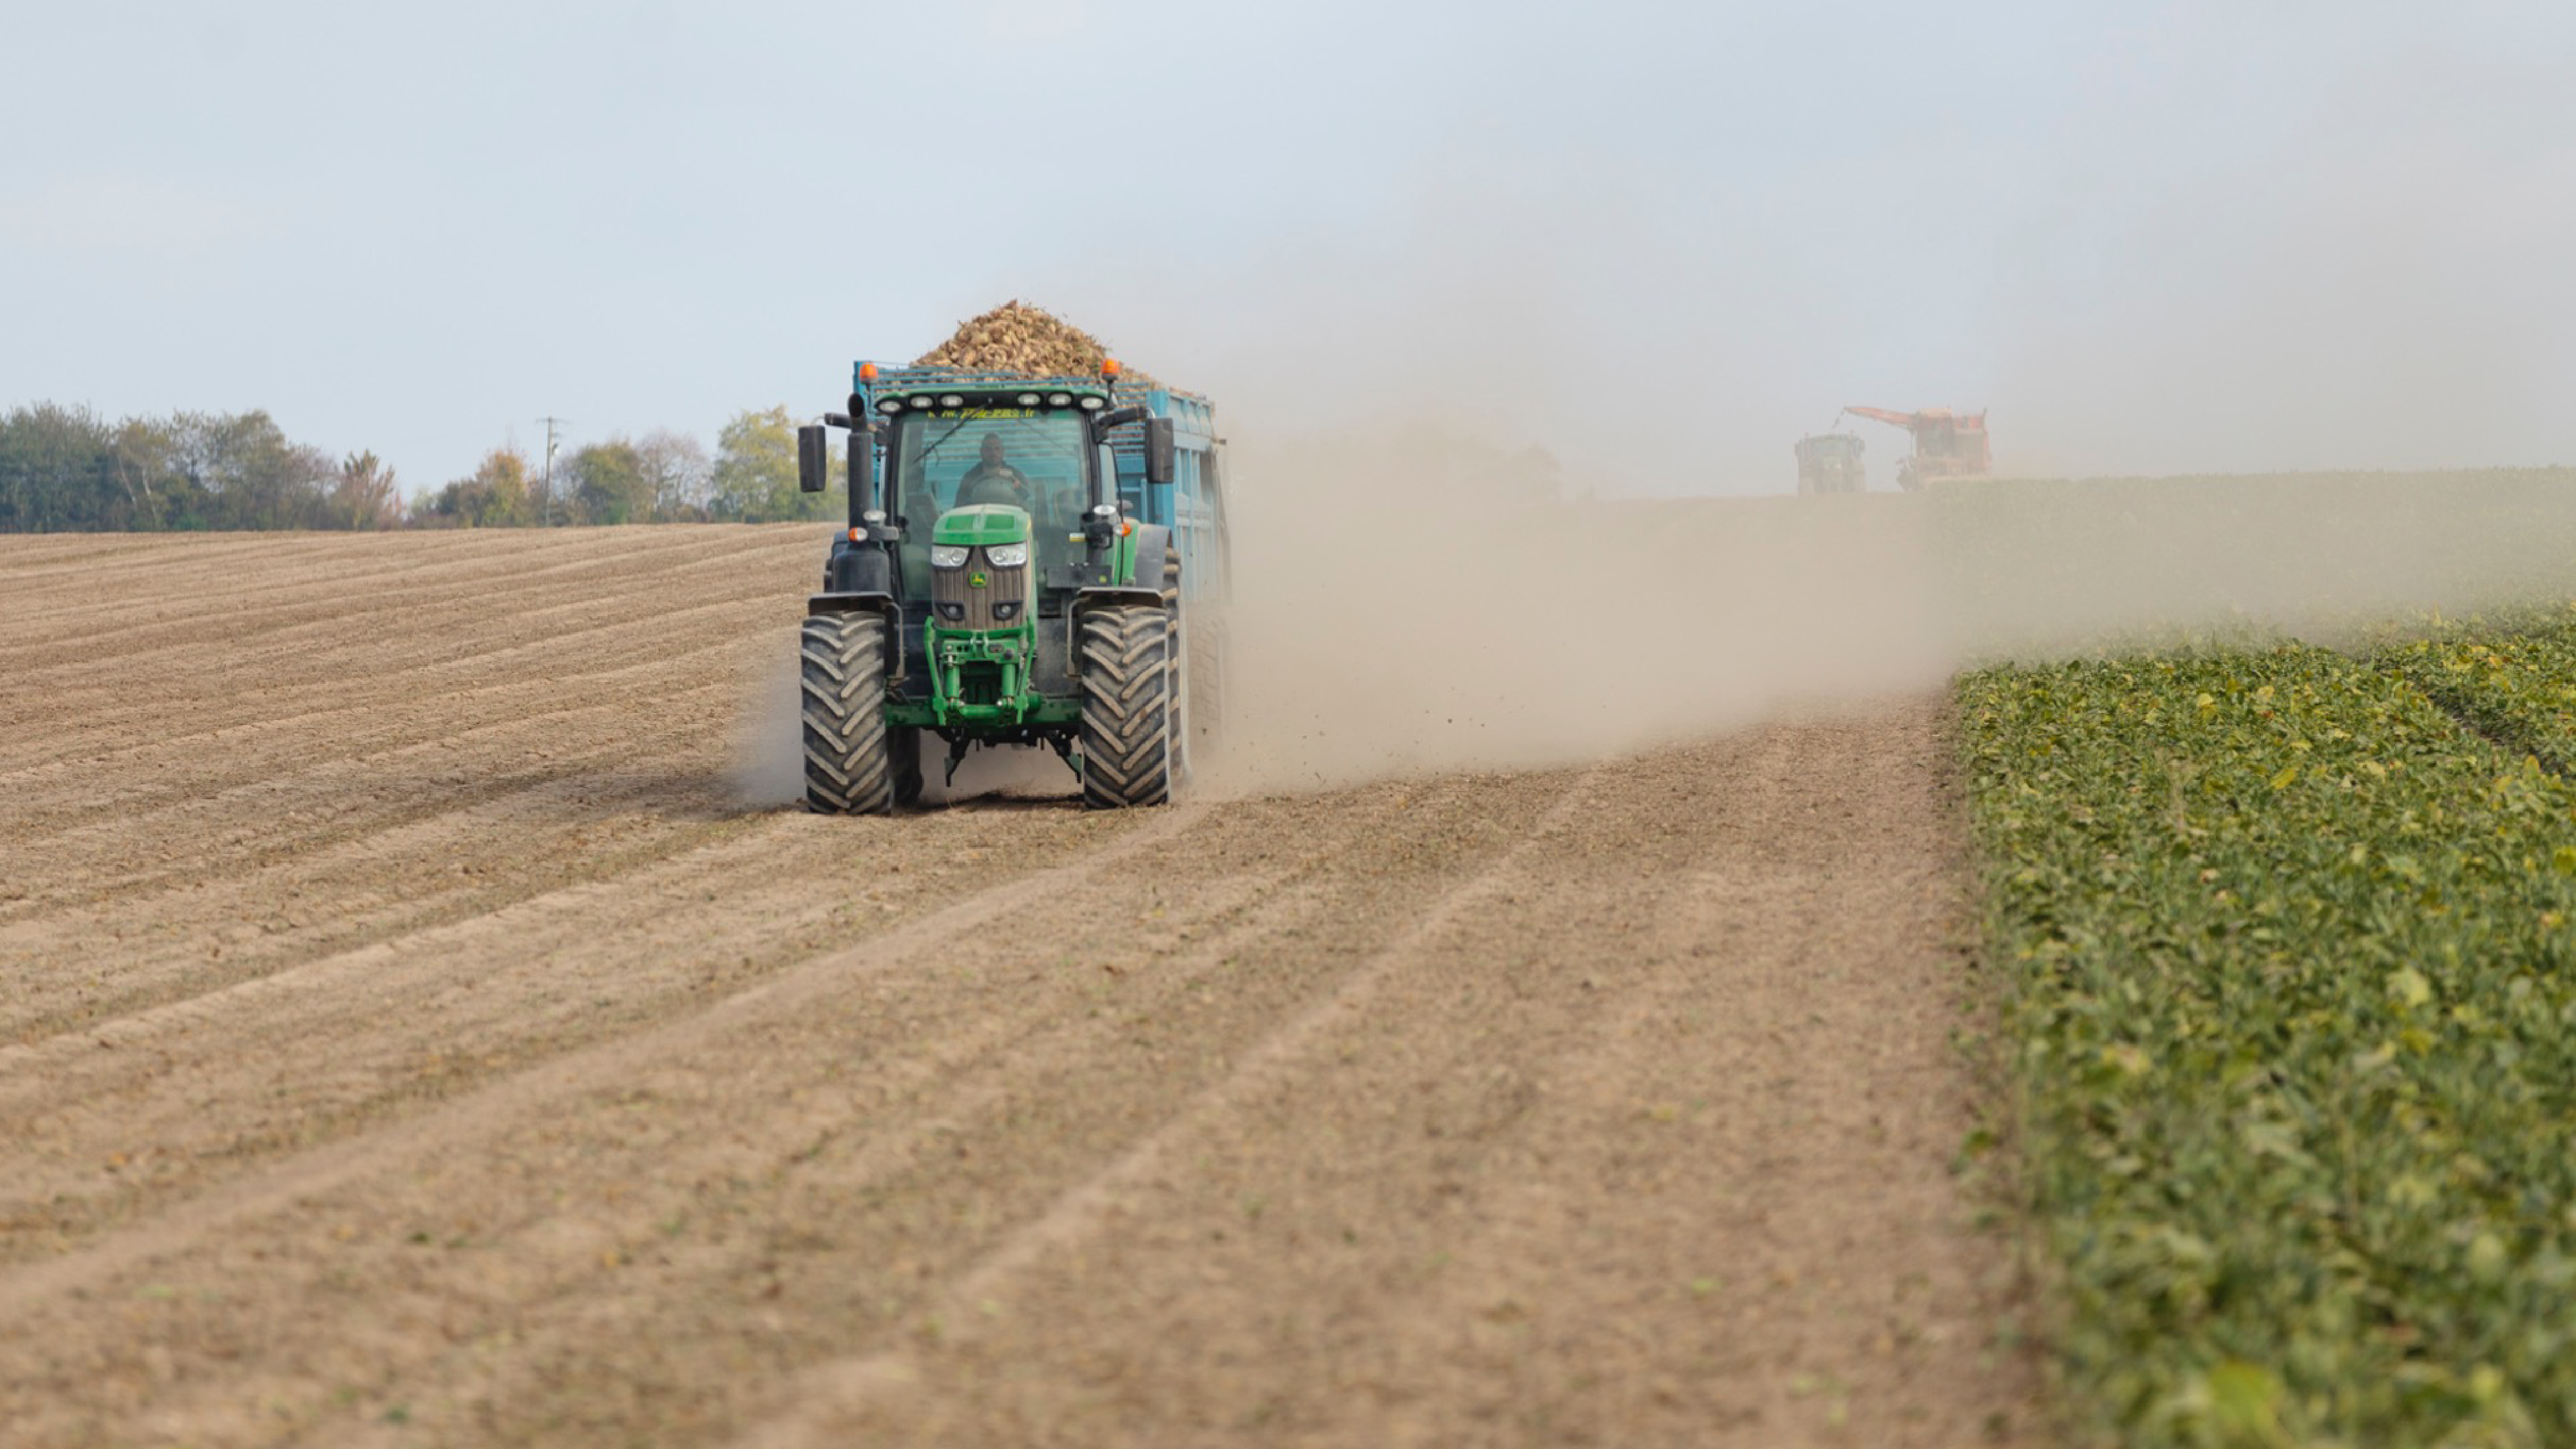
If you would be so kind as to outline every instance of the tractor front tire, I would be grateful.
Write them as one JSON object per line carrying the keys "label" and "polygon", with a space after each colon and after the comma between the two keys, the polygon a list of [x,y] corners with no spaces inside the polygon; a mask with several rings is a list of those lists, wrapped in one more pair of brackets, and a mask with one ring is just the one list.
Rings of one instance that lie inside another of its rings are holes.
{"label": "tractor front tire", "polygon": [[888,626],[882,617],[870,612],[808,615],[800,635],[801,715],[807,805],[816,812],[838,814],[887,814],[894,808],[897,786],[896,764],[884,716]]}
{"label": "tractor front tire", "polygon": [[1082,793],[1085,808],[1104,809],[1168,804],[1173,794],[1173,716],[1177,665],[1172,648],[1171,611],[1151,605],[1100,606],[1081,613],[1077,636],[1081,699],[1080,732]]}

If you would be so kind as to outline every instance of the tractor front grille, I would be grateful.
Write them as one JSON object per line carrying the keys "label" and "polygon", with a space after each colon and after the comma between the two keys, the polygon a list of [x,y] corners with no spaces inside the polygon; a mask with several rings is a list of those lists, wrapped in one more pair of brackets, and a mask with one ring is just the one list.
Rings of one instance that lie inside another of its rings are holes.
{"label": "tractor front grille", "polygon": [[986,706],[997,704],[1002,700],[1003,670],[999,662],[962,662],[957,668],[955,680],[959,700],[965,705]]}
{"label": "tractor front grille", "polygon": [[[1020,626],[1028,622],[1023,614],[1027,593],[1026,565],[997,568],[989,564],[983,547],[975,547],[962,568],[932,570],[932,595],[935,617],[943,626],[972,630],[989,630]],[[972,581],[979,577],[986,581],[983,587],[974,587]]]}

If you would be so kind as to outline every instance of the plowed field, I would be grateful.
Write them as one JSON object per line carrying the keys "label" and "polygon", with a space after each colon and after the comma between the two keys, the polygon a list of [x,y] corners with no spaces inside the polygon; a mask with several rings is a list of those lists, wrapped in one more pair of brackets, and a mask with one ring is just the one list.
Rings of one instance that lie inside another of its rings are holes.
{"label": "plowed field", "polygon": [[822,545],[815,529],[677,528],[536,533],[0,540],[0,1432],[9,1444],[1965,1444],[2022,1432],[2028,1370],[1995,1344],[2008,1275],[1947,1168],[1969,1122],[1961,1057],[1962,852],[1941,703],[1917,699],[1564,769],[1444,775],[1109,816],[1074,809],[1068,778],[880,820],[823,819],[745,795],[735,740],[792,641]]}

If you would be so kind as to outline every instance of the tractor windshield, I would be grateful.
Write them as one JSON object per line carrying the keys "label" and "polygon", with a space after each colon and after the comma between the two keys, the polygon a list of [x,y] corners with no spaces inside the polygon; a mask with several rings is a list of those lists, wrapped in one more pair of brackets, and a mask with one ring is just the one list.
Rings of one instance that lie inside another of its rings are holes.
{"label": "tractor windshield", "polygon": [[1079,546],[1065,542],[1079,531],[1087,501],[1090,458],[1085,417],[1066,410],[975,406],[955,409],[913,409],[894,416],[888,451],[887,493],[890,510],[905,516],[908,525],[898,553],[903,598],[927,598],[930,588],[929,546],[936,520],[951,508],[1002,502],[1031,511],[1039,566],[1044,570],[1077,555]]}
{"label": "tractor windshield", "polygon": [[926,538],[929,525],[949,508],[1003,502],[1030,510],[1041,533],[1078,526],[1085,502],[1085,430],[1081,416],[1067,411],[1000,407],[971,407],[955,409],[911,410],[897,416],[889,448],[892,510],[904,514]]}

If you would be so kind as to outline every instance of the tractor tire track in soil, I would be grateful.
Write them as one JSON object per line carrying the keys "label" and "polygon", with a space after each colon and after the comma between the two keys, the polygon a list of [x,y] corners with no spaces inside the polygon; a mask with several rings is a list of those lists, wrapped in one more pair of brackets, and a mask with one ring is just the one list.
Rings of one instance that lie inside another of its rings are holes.
{"label": "tractor tire track in soil", "polygon": [[[1961,1017],[1962,851],[1938,700],[1768,727],[1565,771],[1477,772],[1105,815],[1029,790],[873,821],[742,804],[729,758],[741,710],[792,650],[818,529],[671,528],[462,536],[0,541],[1,720],[0,1070],[0,1421],[11,1444],[937,1443],[1962,1444],[2023,1436],[2032,1374],[1997,1338],[2013,1307],[2004,1245],[1975,1233],[1947,1164],[1969,1122],[1969,1081],[1948,1039]],[[157,627],[137,627],[133,579],[149,575]]]}

